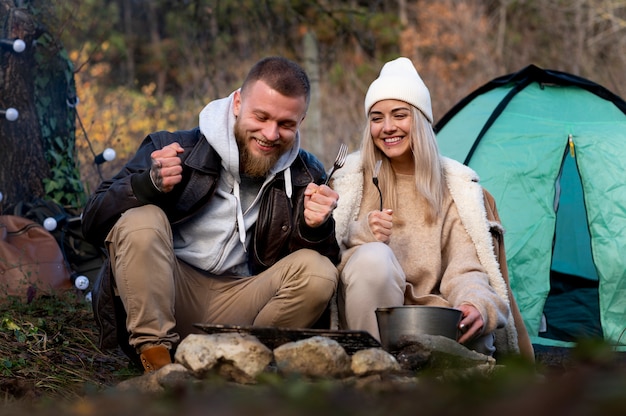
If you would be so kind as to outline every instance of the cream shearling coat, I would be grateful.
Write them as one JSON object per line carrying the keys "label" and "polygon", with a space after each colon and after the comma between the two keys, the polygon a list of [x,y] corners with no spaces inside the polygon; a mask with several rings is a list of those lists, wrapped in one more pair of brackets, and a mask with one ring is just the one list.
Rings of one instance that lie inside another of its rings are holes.
{"label": "cream shearling coat", "polygon": [[[483,198],[483,190],[477,174],[470,168],[458,162],[448,158],[442,157],[442,163],[447,186],[451,196],[457,207],[460,218],[474,245],[480,262],[487,273],[490,285],[507,306],[510,306],[508,285],[503,278],[498,261],[494,253],[494,246],[490,229],[495,228],[502,229],[500,223],[488,221]],[[333,213],[336,224],[336,233],[341,249],[346,249],[342,242],[348,231],[349,224],[357,219],[363,195],[363,171],[360,159],[360,153],[356,152],[349,156],[343,168],[336,173],[332,185],[340,196],[337,207]],[[496,348],[499,352],[512,353],[519,353],[516,327],[513,318],[510,313],[505,327],[496,331]]]}

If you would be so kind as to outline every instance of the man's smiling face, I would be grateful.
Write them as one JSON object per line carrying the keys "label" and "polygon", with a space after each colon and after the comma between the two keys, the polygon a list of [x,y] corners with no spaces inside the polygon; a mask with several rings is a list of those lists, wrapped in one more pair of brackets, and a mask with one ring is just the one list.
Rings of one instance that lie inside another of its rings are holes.
{"label": "man's smiling face", "polygon": [[249,176],[265,176],[281,155],[290,150],[294,144],[298,129],[306,113],[307,104],[304,96],[300,97],[286,97],[270,87],[265,82],[258,80],[244,91],[237,91],[234,96],[234,105],[233,109],[236,119],[234,132],[240,152],[240,171]]}

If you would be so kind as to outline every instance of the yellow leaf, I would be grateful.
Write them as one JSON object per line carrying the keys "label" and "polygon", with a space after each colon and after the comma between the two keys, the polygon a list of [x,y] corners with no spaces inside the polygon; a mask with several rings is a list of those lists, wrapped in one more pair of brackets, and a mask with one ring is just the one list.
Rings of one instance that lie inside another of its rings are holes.
{"label": "yellow leaf", "polygon": [[20,326],[19,326],[12,321],[12,320],[8,318],[4,318],[2,322],[2,326],[12,331],[19,330],[21,330]]}

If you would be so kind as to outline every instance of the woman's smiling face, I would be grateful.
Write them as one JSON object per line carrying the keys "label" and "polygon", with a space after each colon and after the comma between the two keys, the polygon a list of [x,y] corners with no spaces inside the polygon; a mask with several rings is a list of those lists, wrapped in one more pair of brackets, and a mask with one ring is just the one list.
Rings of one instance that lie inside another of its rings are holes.
{"label": "woman's smiling face", "polygon": [[370,130],[372,138],[376,147],[382,151],[391,161],[393,166],[395,161],[402,165],[413,160],[411,146],[410,134],[413,121],[412,110],[410,105],[403,101],[387,99],[379,101],[372,106],[369,115]]}

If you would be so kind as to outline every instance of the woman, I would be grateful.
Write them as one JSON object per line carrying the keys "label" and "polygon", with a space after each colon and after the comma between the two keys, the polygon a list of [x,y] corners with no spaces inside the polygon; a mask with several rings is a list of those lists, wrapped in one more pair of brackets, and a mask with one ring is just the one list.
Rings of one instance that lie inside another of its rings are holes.
{"label": "woman", "polygon": [[[433,119],[429,92],[409,59],[401,57],[385,64],[378,78],[370,86],[365,98],[365,112],[368,119],[360,151],[349,156],[342,170],[338,170],[332,185],[340,196],[335,214],[337,235],[342,249],[339,301],[340,323],[343,328],[368,331],[376,338],[380,339],[375,312],[376,308],[410,304],[453,307],[462,311],[459,343],[491,356],[494,352],[494,330],[506,326],[510,314],[506,285],[498,271],[484,211],[482,192],[475,173],[467,167],[439,155],[432,123]],[[480,253],[493,268],[490,275],[479,259]],[[463,210],[476,210],[480,207],[483,212],[464,214]],[[469,229],[477,229],[475,240],[470,236]],[[375,172],[379,160],[380,171]]]}

